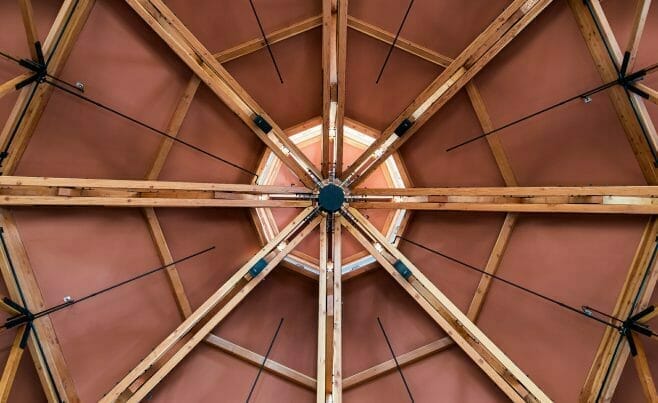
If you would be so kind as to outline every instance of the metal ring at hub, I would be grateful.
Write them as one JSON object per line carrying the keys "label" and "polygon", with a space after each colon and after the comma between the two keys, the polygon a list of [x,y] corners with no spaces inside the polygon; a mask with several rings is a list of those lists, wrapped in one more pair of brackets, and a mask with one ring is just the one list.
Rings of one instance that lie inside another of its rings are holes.
{"label": "metal ring at hub", "polygon": [[320,189],[319,193],[318,204],[321,210],[330,213],[334,213],[340,210],[342,206],[345,201],[345,193],[341,187],[332,183],[329,183]]}

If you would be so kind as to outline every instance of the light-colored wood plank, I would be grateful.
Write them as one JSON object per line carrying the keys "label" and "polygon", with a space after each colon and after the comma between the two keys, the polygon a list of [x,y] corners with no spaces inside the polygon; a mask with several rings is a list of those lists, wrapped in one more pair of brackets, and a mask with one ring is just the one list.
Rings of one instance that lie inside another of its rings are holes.
{"label": "light-colored wood plank", "polygon": [[648,97],[647,101],[651,102],[657,105],[658,105],[658,91],[641,83],[636,83],[635,86],[639,89],[644,92],[648,95]]}
{"label": "light-colored wood plank", "polygon": [[547,186],[539,187],[510,186],[506,187],[456,187],[434,188],[392,188],[388,189],[372,188],[357,188],[352,191],[352,195],[383,196],[389,197],[396,196],[493,196],[516,197],[544,197],[563,196],[570,197],[607,196],[621,196],[654,197],[658,196],[658,186]]}

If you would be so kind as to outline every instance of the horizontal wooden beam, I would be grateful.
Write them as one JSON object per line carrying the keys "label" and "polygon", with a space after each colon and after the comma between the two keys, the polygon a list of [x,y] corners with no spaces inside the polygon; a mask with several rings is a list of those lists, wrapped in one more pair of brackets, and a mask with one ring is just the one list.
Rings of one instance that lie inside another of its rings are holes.
{"label": "horizontal wooden beam", "polygon": [[540,197],[563,196],[583,197],[594,196],[625,196],[658,197],[658,186],[558,186],[530,187],[509,186],[507,187],[456,187],[434,188],[392,188],[388,189],[378,188],[360,188],[352,190],[351,195],[384,196],[390,197],[395,196],[493,196],[516,197]]}

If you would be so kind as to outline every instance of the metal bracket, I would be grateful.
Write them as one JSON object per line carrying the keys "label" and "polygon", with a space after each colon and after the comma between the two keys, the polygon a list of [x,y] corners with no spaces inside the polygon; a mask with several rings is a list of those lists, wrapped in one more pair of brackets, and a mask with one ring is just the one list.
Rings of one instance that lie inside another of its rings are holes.
{"label": "metal bracket", "polygon": [[253,119],[254,123],[265,133],[269,133],[272,129],[272,127],[263,117],[259,115],[255,115]]}
{"label": "metal bracket", "polygon": [[257,276],[267,267],[268,263],[265,259],[262,258],[256,262],[249,271],[249,273],[252,277],[256,277]]}

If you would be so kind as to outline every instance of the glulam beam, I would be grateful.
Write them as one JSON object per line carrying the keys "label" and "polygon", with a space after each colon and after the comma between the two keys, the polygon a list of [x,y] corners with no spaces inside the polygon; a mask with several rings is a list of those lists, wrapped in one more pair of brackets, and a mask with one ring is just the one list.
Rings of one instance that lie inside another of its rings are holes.
{"label": "glulam beam", "polygon": [[626,49],[629,56],[628,66],[629,72],[633,69],[639,48],[640,42],[643,34],[652,0],[636,0],[636,5],[633,22]]}
{"label": "glulam beam", "polygon": [[346,228],[375,258],[392,277],[455,342],[513,402],[551,402],[550,398],[543,393],[511,360],[440,291],[395,247],[355,209],[344,210],[340,221]]}
{"label": "glulam beam", "polygon": [[283,131],[274,121],[220,64],[217,60],[185,26],[167,6],[160,0],[126,0],[126,2],[203,82],[278,156],[306,186],[313,187],[320,179],[320,174],[318,170],[298,148],[288,138]]}
{"label": "glulam beam", "polygon": [[[51,96],[53,89],[50,85],[32,84],[22,89],[14,106],[0,133],[0,149],[4,151],[7,147],[8,155],[2,166],[2,173],[7,176],[14,173],[19,162]],[[65,0],[60,9],[43,45],[46,60],[50,60],[48,67],[49,74],[55,76],[59,75],[93,7],[95,0]]]}
{"label": "glulam beam", "polygon": [[[28,347],[45,395],[49,402],[57,402],[61,399],[67,402],[80,402],[77,393],[51,320],[46,315],[33,323],[33,331],[28,340]],[[46,309],[36,276],[31,266],[24,246],[12,215],[9,211],[0,208],[0,227],[8,250],[6,254],[4,248],[0,248],[0,272],[11,299],[23,305],[23,297],[27,306],[30,311],[34,312]],[[35,333],[39,337],[40,345],[35,340]]]}
{"label": "glulam beam", "polygon": [[[658,173],[655,163],[654,153],[658,148],[658,137],[655,127],[641,98],[634,94],[627,94],[626,90],[620,86],[615,86],[606,91],[608,94],[647,183],[651,185],[658,184]],[[617,80],[623,57],[620,47],[598,0],[567,0],[603,82],[608,82]]]}
{"label": "glulam beam", "polygon": [[207,337],[210,333],[283,259],[287,255],[320,223],[315,209],[307,208],[256,254],[232,276],[176,329],[168,336],[102,398],[100,402],[113,402],[117,401],[138,402],[145,398],[156,385],[201,342]]}
{"label": "glulam beam", "polygon": [[342,322],[341,261],[341,226],[330,217],[323,220],[320,231],[319,293],[318,308],[318,347],[316,403],[342,403]]}
{"label": "glulam beam", "polygon": [[21,14],[26,34],[27,44],[31,55],[33,60],[38,60],[38,57],[36,53],[35,44],[39,39],[38,33],[34,19],[34,13],[31,0],[18,0],[19,5],[21,10]]}
{"label": "glulam beam", "polygon": [[[647,307],[656,285],[657,275],[657,262],[652,260],[652,254],[657,246],[658,228],[658,221],[655,216],[650,219],[645,228],[633,259],[611,315],[620,318],[625,318]],[[579,401],[585,403],[610,402],[622,373],[629,355],[628,345],[616,329],[606,328],[581,391]]]}
{"label": "glulam beam", "polygon": [[24,349],[20,346],[23,335],[26,330],[25,324],[17,328],[15,337],[10,349],[4,368],[0,377],[0,402],[4,403],[7,402],[12,388],[21,359],[23,355]]}
{"label": "glulam beam", "polygon": [[383,132],[381,136],[344,172],[342,179],[345,185],[358,185],[408,139],[460,90],[550,4],[552,0],[515,0],[448,66]]}
{"label": "glulam beam", "polygon": [[332,174],[339,177],[342,172],[343,148],[343,128],[345,104],[345,78],[347,31],[347,16],[348,0],[323,0],[323,14],[322,18],[323,30],[322,56],[323,60],[323,102],[322,171],[323,177],[327,178]]}

